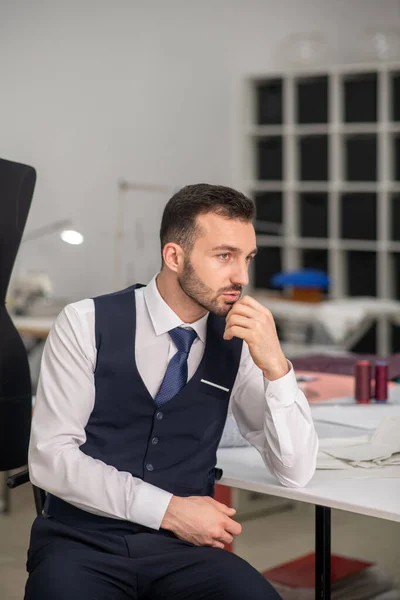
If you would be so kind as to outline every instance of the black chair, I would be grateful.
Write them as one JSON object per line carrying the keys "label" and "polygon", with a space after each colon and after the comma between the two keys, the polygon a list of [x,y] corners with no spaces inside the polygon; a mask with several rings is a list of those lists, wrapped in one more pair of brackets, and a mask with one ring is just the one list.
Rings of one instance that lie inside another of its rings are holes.
{"label": "black chair", "polygon": [[[15,488],[30,481],[29,474],[29,470],[25,469],[8,477],[7,482],[7,486],[11,489]],[[46,495],[45,491],[33,485],[32,484],[36,512],[38,516],[42,515],[43,509],[44,511],[44,506]]]}
{"label": "black chair", "polygon": [[[29,434],[31,425],[32,403],[31,381],[27,353],[22,340],[6,308],[5,299],[14,264],[24,230],[31,203],[36,180],[36,172],[32,167],[0,158],[0,472],[4,472],[6,478],[9,471],[22,468],[27,464],[28,456]],[[8,488],[4,485],[4,512],[10,511]]]}

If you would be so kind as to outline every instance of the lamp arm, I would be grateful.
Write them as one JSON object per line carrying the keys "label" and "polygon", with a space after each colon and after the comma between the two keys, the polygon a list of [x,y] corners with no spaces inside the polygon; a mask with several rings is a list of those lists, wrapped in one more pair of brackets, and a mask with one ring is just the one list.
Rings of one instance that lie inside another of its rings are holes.
{"label": "lamp arm", "polygon": [[31,231],[26,235],[24,235],[22,239],[22,243],[33,240],[38,239],[46,235],[53,233],[53,232],[65,229],[71,225],[71,221],[67,220],[59,220]]}

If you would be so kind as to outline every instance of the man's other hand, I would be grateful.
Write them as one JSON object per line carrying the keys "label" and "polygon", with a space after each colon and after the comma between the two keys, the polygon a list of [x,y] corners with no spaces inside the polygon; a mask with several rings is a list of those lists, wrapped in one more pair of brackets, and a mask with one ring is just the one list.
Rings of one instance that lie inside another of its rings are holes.
{"label": "man's other hand", "polygon": [[186,498],[173,495],[160,527],[172,531],[178,538],[198,546],[208,546],[218,548],[223,548],[232,542],[234,537],[240,534],[242,530],[241,525],[232,519],[236,511],[210,497],[191,496]]}

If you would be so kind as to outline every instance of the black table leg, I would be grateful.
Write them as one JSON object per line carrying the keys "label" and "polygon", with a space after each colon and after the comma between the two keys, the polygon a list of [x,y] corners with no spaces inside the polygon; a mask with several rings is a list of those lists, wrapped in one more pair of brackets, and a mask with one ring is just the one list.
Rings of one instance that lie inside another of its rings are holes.
{"label": "black table leg", "polygon": [[327,507],[316,505],[315,522],[315,600],[331,600],[331,509]]}

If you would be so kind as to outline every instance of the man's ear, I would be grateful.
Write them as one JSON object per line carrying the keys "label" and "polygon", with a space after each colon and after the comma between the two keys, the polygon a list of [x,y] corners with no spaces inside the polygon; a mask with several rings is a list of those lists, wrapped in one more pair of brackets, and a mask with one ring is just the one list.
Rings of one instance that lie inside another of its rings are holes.
{"label": "man's ear", "polygon": [[162,254],[165,266],[174,272],[178,272],[182,269],[184,261],[184,251],[182,247],[178,244],[171,242],[165,245],[163,249]]}

